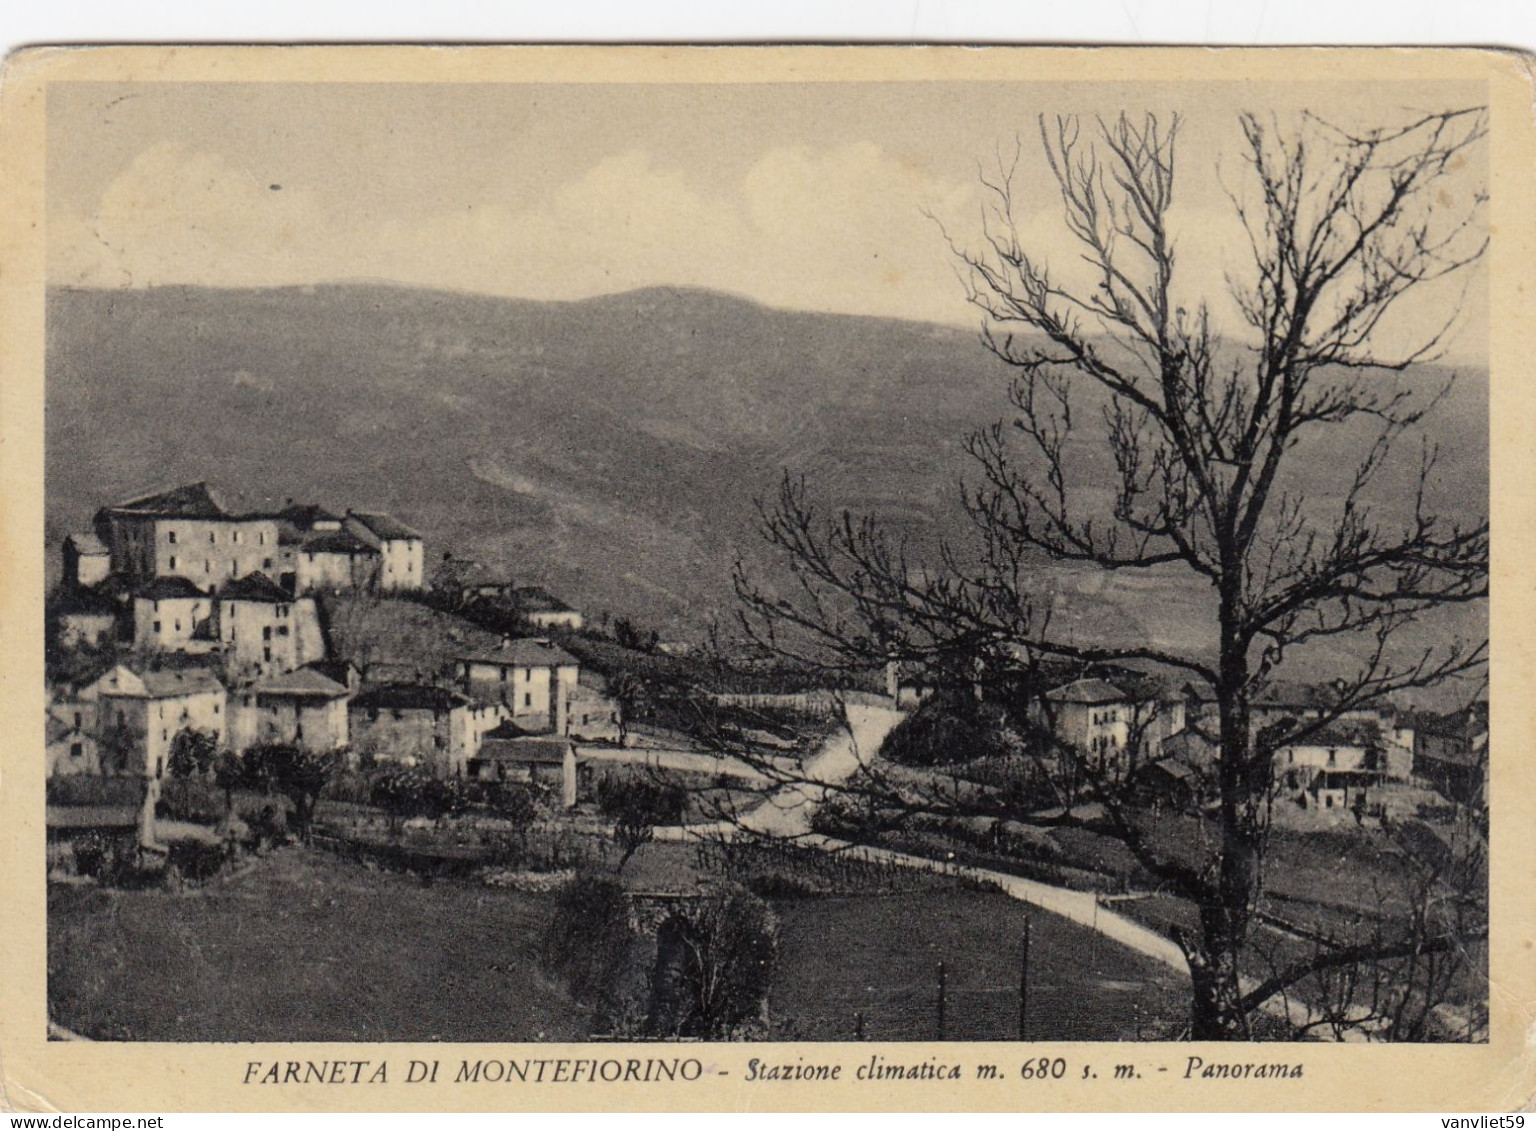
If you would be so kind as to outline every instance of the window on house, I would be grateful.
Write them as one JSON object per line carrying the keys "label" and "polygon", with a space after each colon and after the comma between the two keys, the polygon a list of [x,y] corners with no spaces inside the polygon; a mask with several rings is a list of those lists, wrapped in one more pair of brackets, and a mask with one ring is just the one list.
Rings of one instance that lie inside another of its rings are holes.
{"label": "window on house", "polygon": [[208,536],[208,540],[210,544],[216,544],[216,532],[210,531]]}
{"label": "window on house", "polygon": [[177,567],[177,558],[173,555],[169,557],[169,569],[174,571]]}
{"label": "window on house", "polygon": [[272,658],[271,647],[264,647],[263,652],[264,662],[270,662]]}
{"label": "window on house", "polygon": [[524,698],[524,708],[531,707],[532,698],[531,693],[525,693]]}
{"label": "window on house", "polygon": [[1337,761],[1337,751],[1331,748],[1328,752],[1328,756],[1327,760],[1330,767],[1335,766]]}
{"label": "window on house", "polygon": [[233,532],[232,539],[233,543],[238,544],[241,542],[241,533],[238,529]]}
{"label": "window on house", "polygon": [[170,530],[167,535],[169,544],[176,544],[177,540],[175,530]]}
{"label": "window on house", "polygon": [[258,533],[258,545],[266,545],[265,533]]}
{"label": "window on house", "polygon": [[445,749],[447,745],[446,737],[438,735],[434,737],[434,742],[435,748],[440,750]]}
{"label": "window on house", "polygon": [[286,617],[288,615],[289,609],[287,605],[283,604],[278,604],[276,615],[280,618]]}
{"label": "window on house", "polygon": [[217,716],[220,712],[220,706],[216,701],[212,708],[212,713]]}
{"label": "window on house", "polygon": [[271,626],[263,626],[263,641],[269,641],[272,637],[272,630]]}
{"label": "window on house", "polygon": [[499,671],[500,681],[505,682],[507,681],[508,673],[508,669],[502,667]]}
{"label": "window on house", "polygon": [[269,570],[272,568],[273,562],[272,558],[264,558],[263,561],[263,568]]}
{"label": "window on house", "polygon": [[78,758],[83,757],[83,744],[79,742],[71,743],[70,752],[71,757]]}
{"label": "window on house", "polygon": [[205,559],[205,573],[211,573],[211,562],[207,559]]}
{"label": "window on house", "polygon": [[162,623],[158,620],[153,622],[152,628],[153,634],[160,634],[162,629]]}

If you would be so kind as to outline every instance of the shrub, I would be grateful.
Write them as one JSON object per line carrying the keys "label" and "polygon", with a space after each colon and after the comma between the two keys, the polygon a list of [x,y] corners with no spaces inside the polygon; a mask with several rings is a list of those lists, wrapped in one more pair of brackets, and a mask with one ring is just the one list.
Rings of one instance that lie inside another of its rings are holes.
{"label": "shrub", "polygon": [[545,967],[564,979],[573,997],[591,1003],[609,1020],[624,1012],[624,1002],[632,977],[637,937],[630,924],[628,904],[623,887],[610,879],[589,873],[579,875],[559,890],[555,911],[542,943]]}
{"label": "shrub", "polygon": [[205,881],[218,874],[226,859],[223,846],[198,840],[177,841],[170,846],[168,862],[183,878],[195,882]]}
{"label": "shrub", "polygon": [[73,848],[76,870],[79,875],[95,878],[103,877],[114,856],[114,846],[104,837],[95,832],[85,834],[74,841]]}
{"label": "shrub", "polygon": [[1016,755],[1020,749],[1015,723],[1003,707],[994,703],[978,702],[970,695],[958,692],[940,692],[927,699],[888,733],[880,748],[880,757],[902,765],[925,766],[970,762],[980,758]]}
{"label": "shrub", "polygon": [[660,925],[647,1028],[651,1036],[729,1039],[750,1023],[763,1021],[764,1005],[772,981],[777,951],[777,923],[764,900],[742,889],[707,897],[675,913]]}

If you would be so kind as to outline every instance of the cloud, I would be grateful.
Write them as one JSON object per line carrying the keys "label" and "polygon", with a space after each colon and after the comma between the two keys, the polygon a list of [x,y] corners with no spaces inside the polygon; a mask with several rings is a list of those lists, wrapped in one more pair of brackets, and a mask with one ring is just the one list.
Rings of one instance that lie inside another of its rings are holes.
{"label": "cloud", "polygon": [[[935,170],[923,154],[894,152],[871,143],[766,148],[733,182],[710,181],[663,163],[641,147],[604,156],[536,201],[421,200],[381,218],[356,211],[346,185],[269,184],[230,155],[166,140],[141,151],[83,216],[54,217],[49,230],[50,276],[57,283],[102,286],[143,286],[179,283],[256,287],[348,279],[378,279],[537,299],[577,299],[653,285],[683,285],[722,289],[781,307],[974,323],[934,216],[963,244],[977,246],[983,195],[971,170]],[[1180,202],[1170,216],[1179,258],[1180,302],[1211,296],[1218,325],[1238,329],[1237,313],[1214,282],[1224,272],[1250,274],[1245,238],[1230,208]],[[1057,280],[1083,293],[1096,281],[1063,230],[1061,204],[1047,178],[1036,176],[1017,202],[1016,218],[1025,247],[1042,249]],[[1486,313],[1486,283],[1478,274],[1468,302],[1469,327],[1456,344],[1477,351]],[[1437,293],[1425,301],[1407,302],[1391,333],[1408,336],[1454,294]]]}
{"label": "cloud", "polygon": [[88,285],[145,286],[206,280],[223,285],[260,285],[302,273],[315,261],[315,233],[325,231],[323,213],[313,192],[263,182],[217,153],[189,150],[173,140],[145,148],[107,188],[91,216],[66,220],[49,236],[54,274],[57,281]]}
{"label": "cloud", "polygon": [[166,142],[144,150],[111,184],[90,216],[57,218],[50,235],[52,276],[59,283],[141,287],[169,283],[257,286],[352,278],[378,278],[533,298],[574,299],[662,283],[724,289],[782,306],[932,318],[959,294],[936,227],[922,214],[925,208],[948,208],[971,191],[968,185],[937,179],[918,162],[896,158],[867,143],[818,149],[803,147],[768,149],[735,184],[696,183],[681,169],[659,165],[641,148],[604,157],[536,203],[473,201],[380,220],[350,215],[344,193],[285,185],[276,191],[224,155]]}

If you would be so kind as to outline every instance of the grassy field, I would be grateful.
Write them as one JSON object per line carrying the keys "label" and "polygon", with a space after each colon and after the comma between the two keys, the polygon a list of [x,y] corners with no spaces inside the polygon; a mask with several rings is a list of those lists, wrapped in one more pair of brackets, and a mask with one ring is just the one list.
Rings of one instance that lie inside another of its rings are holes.
{"label": "grassy field", "polygon": [[877,897],[839,897],[775,902],[781,921],[780,965],[798,975],[777,980],[770,998],[771,1017],[799,1039],[853,1040],[855,1012],[862,1013],[868,1040],[930,1040],[936,1037],[937,962],[946,963],[946,1036],[953,1040],[1017,1040],[1021,938],[1026,917],[1031,921],[1029,1036],[1039,1040],[1126,1040],[1136,1038],[1139,1011],[1143,1037],[1173,1036],[1188,1018],[1188,987],[1175,972],[1067,921],[992,892],[929,889]]}
{"label": "grassy field", "polygon": [[[552,900],[511,890],[378,872],[297,847],[276,853],[226,881],[181,893],[55,886],[49,902],[49,1000],[52,1019],[87,1037],[112,1040],[375,1040],[512,1041],[583,1039],[588,1033],[585,1011],[538,967],[537,953]],[[1184,1020],[1185,993],[1176,974],[1073,925],[991,892],[968,890],[931,877],[913,876],[910,888],[884,894],[774,900],[781,928],[778,972],[769,1005],[774,1038],[851,1039],[857,1010],[871,1039],[929,1039],[933,1036],[936,962],[946,961],[949,981],[947,1034],[953,1039],[1013,1039],[1017,1026],[1018,944],[1026,915],[1032,919],[1031,1010],[1043,1039],[1120,1039],[1135,1036],[1138,1006],[1145,1035],[1172,1033]],[[691,847],[658,843],[643,848],[623,876],[631,888],[652,889],[700,878]]]}
{"label": "grassy field", "polygon": [[161,1041],[362,1040],[516,1041],[581,1039],[586,1033],[583,1011],[537,967],[537,952],[549,904],[506,890],[439,883],[429,887],[413,877],[376,872],[307,850],[291,848],[259,861],[248,874],[189,893],[103,891],[92,887],[54,887],[49,892],[49,1002],[52,1019],[89,1038]]}

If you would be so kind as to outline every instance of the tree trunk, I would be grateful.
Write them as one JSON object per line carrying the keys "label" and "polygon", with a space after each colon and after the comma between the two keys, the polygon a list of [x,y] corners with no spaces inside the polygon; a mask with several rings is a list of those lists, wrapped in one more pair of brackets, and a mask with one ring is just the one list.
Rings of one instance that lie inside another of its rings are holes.
{"label": "tree trunk", "polygon": [[[1239,956],[1247,939],[1258,874],[1261,847],[1254,806],[1256,768],[1250,765],[1251,747],[1247,651],[1237,630],[1240,597],[1235,580],[1222,585],[1220,614],[1221,628],[1220,682],[1215,690],[1219,708],[1220,747],[1218,773],[1220,794],[1219,817],[1222,840],[1215,900],[1200,905],[1201,941],[1190,958],[1192,985],[1191,1036],[1197,1040],[1236,1040],[1250,1037],[1248,1022],[1240,1003]],[[1236,579],[1241,571],[1230,567],[1226,576]]]}

